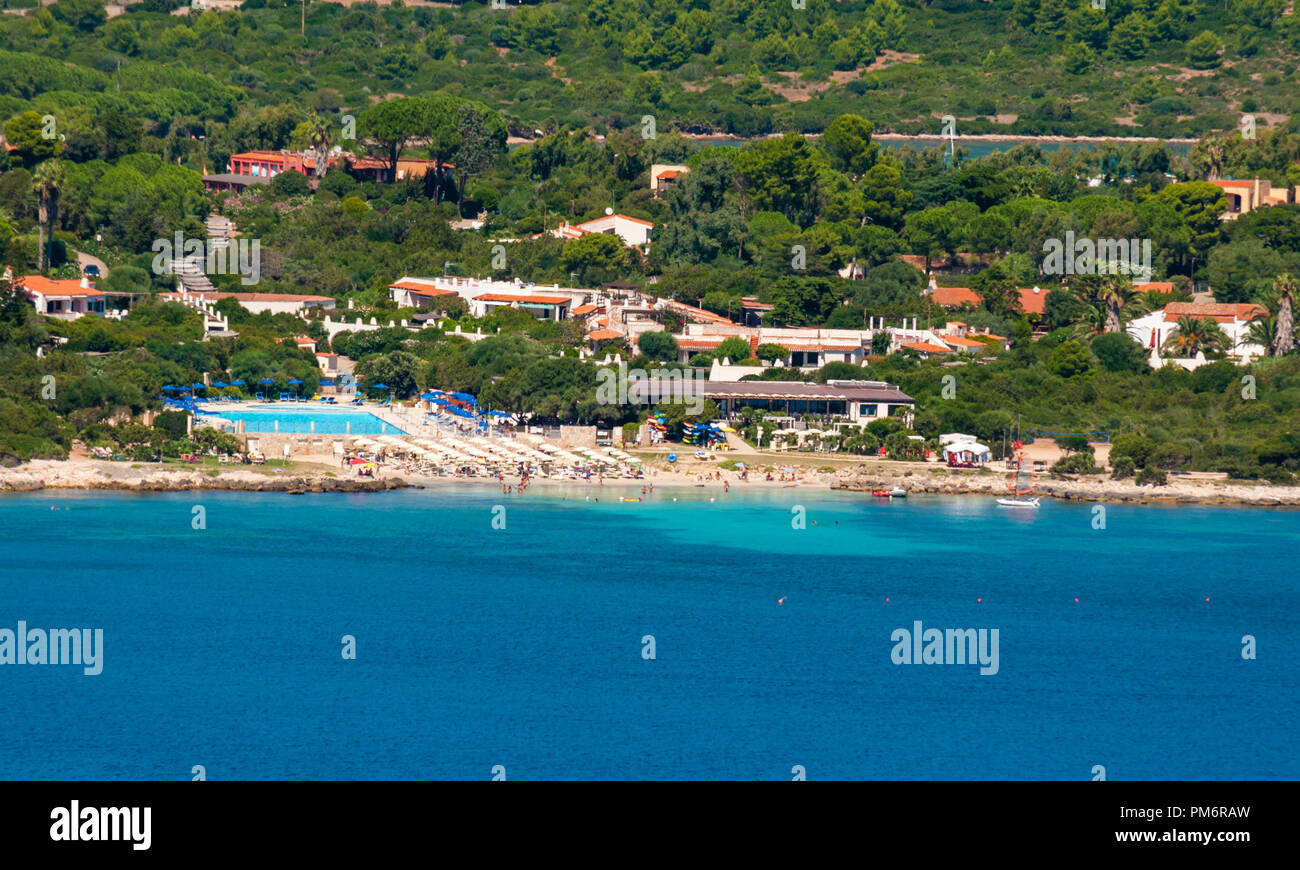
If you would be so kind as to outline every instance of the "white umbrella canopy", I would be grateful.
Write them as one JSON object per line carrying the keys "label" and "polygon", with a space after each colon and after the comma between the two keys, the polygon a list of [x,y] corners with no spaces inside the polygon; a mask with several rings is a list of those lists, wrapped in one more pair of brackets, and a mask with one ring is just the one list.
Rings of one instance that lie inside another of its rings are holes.
{"label": "white umbrella canopy", "polygon": [[946,445],[943,449],[944,455],[954,455],[968,453],[974,456],[986,456],[990,455],[990,450],[987,446],[974,441],[956,441]]}

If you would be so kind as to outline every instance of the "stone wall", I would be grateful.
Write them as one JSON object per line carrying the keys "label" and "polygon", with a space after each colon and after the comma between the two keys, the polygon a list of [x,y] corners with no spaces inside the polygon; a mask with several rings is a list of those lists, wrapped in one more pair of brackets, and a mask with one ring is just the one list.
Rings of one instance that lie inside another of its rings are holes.
{"label": "stone wall", "polygon": [[560,427],[560,436],[558,441],[561,446],[568,447],[596,447],[596,426],[573,426],[565,425]]}

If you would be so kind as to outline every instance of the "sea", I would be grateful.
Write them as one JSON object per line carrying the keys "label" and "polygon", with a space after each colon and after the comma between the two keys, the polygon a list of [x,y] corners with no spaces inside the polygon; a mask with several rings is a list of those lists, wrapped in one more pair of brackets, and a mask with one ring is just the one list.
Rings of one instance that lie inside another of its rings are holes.
{"label": "sea", "polygon": [[[923,496],[895,500],[809,489],[660,489],[639,502],[640,489],[593,484],[513,494],[470,484],[359,494],[41,492],[0,497],[0,629],[103,629],[98,675],[74,664],[0,664],[7,727],[0,734],[0,777],[13,780],[728,779],[755,780],[1239,780],[1299,778],[1300,511],[1257,507],[1097,505],[1045,500],[1038,511],[999,508],[991,498]],[[959,662],[944,649],[929,664],[908,654],[919,629],[997,631],[995,667]]]}

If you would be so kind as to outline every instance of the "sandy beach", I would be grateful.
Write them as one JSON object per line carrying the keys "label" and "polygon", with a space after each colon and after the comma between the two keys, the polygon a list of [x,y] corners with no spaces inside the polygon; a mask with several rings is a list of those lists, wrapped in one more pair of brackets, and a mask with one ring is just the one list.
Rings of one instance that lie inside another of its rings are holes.
{"label": "sandy beach", "polygon": [[[531,478],[528,487],[603,490],[639,495],[642,488],[703,491],[715,496],[735,492],[793,489],[850,492],[872,499],[871,491],[901,487],[911,496],[938,495],[1006,496],[1009,472],[990,470],[949,469],[932,464],[896,462],[848,457],[750,454],[743,457],[751,469],[746,481],[739,471],[720,468],[718,461],[687,460],[670,465],[661,454],[644,452],[645,478],[591,476],[590,480]],[[396,464],[382,467],[377,479],[359,478],[326,462],[294,461],[284,464],[216,466],[117,462],[75,457],[66,461],[38,460],[0,471],[0,492],[29,492],[43,489],[157,491],[222,490],[290,492],[371,492],[413,487],[429,488],[453,485],[499,489],[504,484],[493,478],[413,473]],[[1144,486],[1099,475],[1065,479],[1038,476],[1034,494],[1046,498],[1100,502],[1231,504],[1262,506],[1300,506],[1300,487],[1247,481],[1189,480],[1171,474],[1168,485]],[[506,474],[504,485],[517,486],[518,474]],[[773,470],[773,481],[765,479],[768,468]]]}

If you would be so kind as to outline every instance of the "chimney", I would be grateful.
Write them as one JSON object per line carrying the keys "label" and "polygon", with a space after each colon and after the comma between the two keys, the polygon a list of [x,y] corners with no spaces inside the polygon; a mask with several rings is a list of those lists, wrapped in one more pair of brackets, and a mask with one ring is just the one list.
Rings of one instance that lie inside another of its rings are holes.
{"label": "chimney", "polygon": [[931,294],[937,289],[937,282],[933,274],[930,274],[927,292]]}

